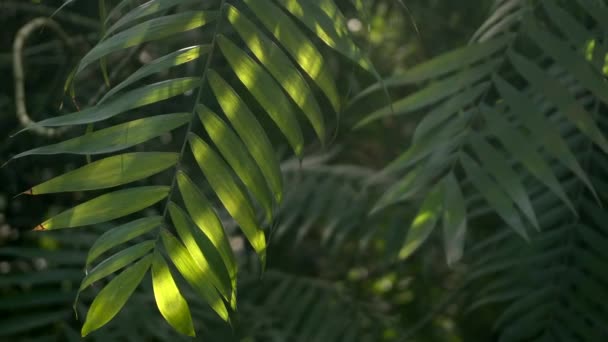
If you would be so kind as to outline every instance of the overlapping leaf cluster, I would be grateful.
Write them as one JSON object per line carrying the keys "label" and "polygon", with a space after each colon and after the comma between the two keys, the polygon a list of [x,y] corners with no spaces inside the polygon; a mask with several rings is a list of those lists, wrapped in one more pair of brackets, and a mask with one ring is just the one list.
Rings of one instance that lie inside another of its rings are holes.
{"label": "overlapping leaf cluster", "polygon": [[[82,332],[83,336],[103,326],[117,314],[150,269],[156,301],[162,315],[179,332],[193,336],[194,328],[188,305],[174,278],[173,266],[222,319],[230,322],[230,310],[236,309],[237,263],[222,223],[200,185],[193,182],[183,165],[187,154],[193,157],[213,192],[240,228],[264,265],[267,245],[263,224],[272,220],[283,193],[283,183],[278,159],[267,133],[252,108],[261,108],[283,135],[297,156],[301,157],[304,144],[302,129],[297,118],[298,112],[304,115],[323,143],[328,135],[318,93],[330,103],[331,112],[339,112],[341,99],[324,58],[317,46],[322,42],[370,72],[375,73],[371,65],[349,38],[345,19],[333,1],[245,0],[241,2],[219,1],[212,10],[202,10],[200,0],[150,0],[124,13],[133,1],[123,0],[106,15],[105,2],[101,0],[101,12],[105,19],[103,36],[99,43],[83,57],[66,85],[66,90],[74,92],[79,72],[100,62],[102,71],[107,74],[107,57],[112,54],[192,30],[206,28],[213,31],[211,41],[177,50],[148,63],[115,86],[95,105],[80,111],[40,121],[35,125],[43,127],[89,125],[85,134],[62,142],[29,150],[14,157],[65,153],[104,157],[77,169],[33,187],[25,193],[37,195],[69,191],[110,190],[105,193],[50,218],[39,225],[36,230],[51,230],[91,225],[131,215],[158,203],[163,203],[161,215],[139,218],[110,230],[100,237],[91,249],[87,261],[88,272],[79,291],[122,269],[98,294],[89,311]],[[96,130],[93,124],[104,124],[128,111],[141,111],[158,102],[189,93],[196,93],[193,105],[184,112],[149,116]],[[183,126],[187,128],[181,150],[172,152],[123,152],[128,149]],[[197,75],[138,86],[146,77],[205,57],[206,61]],[[169,169],[174,170],[171,184],[114,188],[146,178]],[[205,91],[211,92],[223,114],[211,111],[212,104],[200,102]],[[217,72],[213,61],[219,58],[233,71],[230,76]],[[244,98],[228,80],[234,77],[249,94]],[[144,241],[122,249],[121,245],[144,236]],[[208,139],[194,132],[200,122]],[[256,213],[259,206],[264,213],[264,221]]]}
{"label": "overlapping leaf cluster", "polygon": [[[606,46],[608,8],[603,1],[544,1],[506,0],[496,2],[491,16],[480,28],[469,45],[436,58],[388,81],[391,86],[425,84],[420,90],[370,114],[359,125],[389,116],[424,113],[407,150],[385,170],[402,178],[378,202],[376,211],[397,202],[410,201],[421,195],[424,199],[398,256],[405,259],[416,251],[441,223],[448,263],[452,264],[462,258],[467,227],[471,221],[496,214],[512,233],[493,236],[482,260],[473,260],[471,279],[486,279],[480,296],[474,307],[490,303],[507,303],[507,308],[496,324],[502,341],[562,341],[606,339],[606,291],[604,242],[608,233],[605,228],[605,177],[608,147],[606,136],[606,105],[608,101],[608,84],[603,74]],[[365,91],[362,96],[379,89],[375,86]]]}

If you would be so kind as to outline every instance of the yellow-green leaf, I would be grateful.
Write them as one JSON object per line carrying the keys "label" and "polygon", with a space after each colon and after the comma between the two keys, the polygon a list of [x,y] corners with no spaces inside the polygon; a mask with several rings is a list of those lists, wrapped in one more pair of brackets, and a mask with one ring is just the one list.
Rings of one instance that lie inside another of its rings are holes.
{"label": "yellow-green leaf", "polygon": [[439,183],[428,193],[407,233],[406,240],[399,252],[398,258],[402,259],[406,259],[424,243],[434,229],[441,215],[443,204],[443,187],[441,183]]}
{"label": "yellow-green leaf", "polygon": [[256,16],[268,30],[272,33],[282,46],[319,87],[331,102],[332,106],[337,113],[340,109],[340,99],[334,81],[331,77],[331,72],[322,55],[311,41],[285,13],[277,6],[270,1],[266,0],[244,0],[243,2],[249,6]]}
{"label": "yellow-green leaf", "polygon": [[[191,77],[168,80],[141,87],[127,92],[113,100],[100,105],[91,107],[78,112],[63,115],[43,120],[32,125],[47,127],[77,125],[92,123],[101,121],[115,116],[126,111],[161,101],[173,97],[180,95],[199,86],[201,78]],[[21,131],[29,129],[29,126]]]}
{"label": "yellow-green leaf", "polygon": [[154,216],[139,219],[116,227],[109,230],[100,236],[95,242],[89,251],[86,262],[87,266],[91,263],[98,257],[112,248],[142,235],[160,226],[163,221],[162,216]]}
{"label": "yellow-green leaf", "polygon": [[221,35],[217,37],[219,46],[237,76],[280,129],[292,147],[296,155],[300,156],[303,149],[303,137],[297,120],[292,110],[291,104],[275,80],[258,64],[241,49],[224,36]]}
{"label": "yellow-green leaf", "polygon": [[99,160],[35,186],[28,191],[28,194],[36,195],[50,193],[61,192],[93,190],[107,188],[129,183],[138,180],[143,179],[160,172],[170,167],[176,163],[178,159],[178,153],[160,152],[138,152],[118,155]]}
{"label": "yellow-green leaf", "polygon": [[222,299],[218,293],[215,287],[211,284],[209,271],[201,270],[183,245],[170,233],[164,229],[161,232],[161,238],[168,255],[180,273],[190,285],[212,308],[223,320],[228,321],[229,317],[228,311]]}
{"label": "yellow-green leaf", "polygon": [[321,141],[325,143],[325,124],[318,104],[310,88],[296,67],[286,54],[281,49],[250,21],[235,8],[229,5],[227,12],[228,19],[246,44],[260,62],[280,84],[285,91],[300,108],[307,117],[311,123]]}
{"label": "yellow-green leaf", "polygon": [[65,211],[47,220],[35,228],[38,230],[50,230],[64,228],[70,228],[99,223],[109,221],[136,212],[152,205],[158,202],[167,196],[169,190],[169,186],[145,186],[141,187],[125,189],[102,195]]}
{"label": "yellow-green leaf", "polygon": [[88,312],[85,323],[82,329],[81,333],[83,337],[105,325],[108,322],[122,309],[128,299],[140,283],[151,264],[153,255],[149,255],[124,271],[113,279],[109,284],[105,286],[95,298]]}
{"label": "yellow-green leaf", "polygon": [[149,240],[137,244],[123,250],[111,256],[100,263],[96,267],[91,270],[83,280],[79,288],[79,292],[85,289],[93,283],[125,267],[134,261],[142,257],[152,250],[155,244],[155,240]]}
{"label": "yellow-green leaf", "polygon": [[169,202],[169,209],[170,216],[178,235],[193,259],[200,269],[207,273],[210,280],[224,298],[230,300],[232,291],[230,278],[225,266],[218,253],[206,236],[199,231],[194,229],[192,222],[183,210],[173,202]]}
{"label": "yellow-green leaf", "polygon": [[258,166],[248,152],[244,144],[224,121],[209,109],[203,105],[197,105],[197,112],[202,123],[211,139],[220,151],[223,157],[248,189],[249,189],[265,210],[267,220],[272,219],[272,212],[273,200],[265,180]]}
{"label": "yellow-green leaf", "polygon": [[211,12],[195,11],[165,16],[149,20],[135,26],[119,33],[99,43],[82,58],[78,67],[77,73],[84,69],[86,66],[104,56],[117,51],[151,41],[159,40],[175,34],[194,29],[200,27],[216,20],[217,16],[217,12]]}
{"label": "yellow-green leaf", "polygon": [[187,302],[181,294],[177,286],[169,268],[163,257],[159,253],[155,253],[153,258],[152,269],[152,281],[155,299],[158,308],[162,315],[171,326],[180,333],[190,336],[195,336],[191,314]]}
{"label": "yellow-green leaf", "polygon": [[194,222],[212,243],[214,248],[218,251],[229,274],[233,291],[231,296],[234,300],[236,293],[237,267],[234,254],[221,222],[208,199],[183,171],[177,172],[177,183],[188,213]]}
{"label": "yellow-green leaf", "polygon": [[282,176],[279,165],[278,159],[264,130],[254,115],[232,87],[213,70],[209,70],[208,79],[215,95],[226,116],[245,145],[249,152],[253,157],[265,178],[268,185],[274,196],[276,202],[279,203],[282,197]]}
{"label": "yellow-green leaf", "polygon": [[263,265],[265,265],[266,253],[266,241],[264,233],[256,221],[255,213],[246,196],[232,177],[229,168],[221,158],[201,139],[194,134],[190,134],[188,137],[193,154],[199,166],[203,172],[209,183],[226,209],[239,225],[249,241],[259,256]]}
{"label": "yellow-green leaf", "polygon": [[99,100],[98,105],[103,103],[117,93],[132,84],[144,78],[153,74],[165,71],[172,67],[181,65],[195,60],[208,53],[210,49],[210,45],[198,45],[195,46],[184,48],[159,58],[143,66],[133,73],[123,81],[114,87]]}
{"label": "yellow-green leaf", "polygon": [[31,155],[47,155],[67,153],[72,154],[100,154],[109,153],[125,149],[139,144],[161,135],[187,123],[190,117],[190,113],[176,113],[174,114],[159,115],[136,120],[110,127],[61,142],[54,144],[40,147],[27,151],[21,153],[13,157],[13,159]]}

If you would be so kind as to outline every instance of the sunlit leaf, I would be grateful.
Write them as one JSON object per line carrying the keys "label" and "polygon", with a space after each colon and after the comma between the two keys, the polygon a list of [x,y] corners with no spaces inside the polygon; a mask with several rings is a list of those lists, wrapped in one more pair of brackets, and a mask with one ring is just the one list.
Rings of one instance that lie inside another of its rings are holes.
{"label": "sunlit leaf", "polygon": [[211,139],[220,151],[222,155],[227,162],[244,184],[252,193],[265,210],[267,220],[272,219],[272,212],[273,200],[263,175],[255,162],[248,152],[244,144],[226,123],[217,115],[203,105],[198,105],[196,110],[201,121]]}
{"label": "sunlit leaf", "polygon": [[115,219],[133,213],[150,206],[158,202],[167,196],[169,190],[169,186],[144,186],[142,187],[132,188],[116,191],[102,195],[65,211],[47,220],[35,228],[38,230],[50,230],[64,228],[71,228],[103,222]]}
{"label": "sunlit leaf", "polygon": [[325,125],[321,111],[312,91],[296,67],[285,53],[272,41],[268,38],[250,21],[235,8],[230,6],[227,11],[228,19],[246,44],[260,62],[278,82],[296,104],[300,107],[311,123],[321,141],[324,142],[326,137]]}
{"label": "sunlit leaf", "polygon": [[149,240],[137,244],[123,250],[111,256],[103,261],[89,272],[80,285],[79,291],[82,291],[95,282],[121,269],[147,254],[151,250],[152,250],[155,244],[155,240]]}
{"label": "sunlit leaf", "polygon": [[336,113],[340,110],[340,99],[334,82],[331,76],[331,72],[322,55],[315,46],[290,18],[277,6],[270,1],[266,0],[244,0],[243,2],[248,5],[265,27],[272,33],[282,46],[319,87],[324,93],[330,101]]}
{"label": "sunlit leaf", "polygon": [[292,147],[297,156],[301,156],[303,147],[303,137],[298,123],[289,101],[275,80],[258,64],[242,50],[229,40],[223,36],[218,36],[218,45],[239,79],[243,83],[280,129]]}
{"label": "sunlit leaf", "polygon": [[31,188],[27,193],[35,195],[58,192],[79,191],[91,190],[107,188],[129,183],[138,180],[143,179],[166,169],[170,167],[176,163],[178,159],[178,153],[160,152],[140,152],[136,153],[128,153],[114,156],[90,163],[82,167],[59,176]]}
{"label": "sunlit leaf", "polygon": [[185,247],[172,235],[164,228],[161,232],[161,238],[164,246],[171,260],[181,274],[195,291],[202,297],[223,320],[228,321],[229,317],[226,307],[222,299],[213,285],[208,281],[209,277],[209,270],[204,270],[200,269],[190,255]]}
{"label": "sunlit leaf", "polygon": [[261,170],[268,185],[274,196],[276,202],[280,202],[282,197],[282,175],[280,171],[278,159],[264,130],[254,115],[235,91],[214,71],[210,70],[208,76],[209,81],[215,95],[226,116],[230,122]]}
{"label": "sunlit leaf", "polygon": [[113,279],[110,283],[103,288],[95,298],[89,310],[83,327],[81,332],[83,337],[105,325],[108,322],[122,309],[128,299],[137,287],[146,273],[152,262],[152,255],[149,255],[124,271]]}
{"label": "sunlit leaf", "polygon": [[192,152],[199,166],[213,189],[226,209],[239,225],[245,235],[259,256],[263,266],[265,265],[266,253],[266,241],[263,230],[261,229],[256,221],[255,213],[246,196],[235,181],[231,175],[228,167],[222,159],[201,139],[194,134],[190,134],[188,138]]}
{"label": "sunlit leaf", "polygon": [[51,145],[39,147],[19,154],[13,157],[13,159],[19,158],[30,155],[49,155],[66,153],[91,155],[109,153],[125,149],[152,139],[187,123],[190,117],[190,113],[177,113],[173,114],[158,115],[132,121],[110,127]]}
{"label": "sunlit leaf", "polygon": [[183,13],[165,16],[155,19],[149,20],[119,33],[99,43],[82,58],[78,67],[77,72],[83,70],[86,66],[102,57],[114,52],[141,44],[145,42],[159,40],[175,34],[191,30],[200,27],[216,20],[217,16],[217,12],[183,12]]}
{"label": "sunlit leaf", "polygon": [[194,229],[192,222],[183,210],[172,201],[169,205],[169,212],[179,237],[185,246],[193,260],[202,271],[208,274],[209,279],[218,290],[223,297],[230,301],[232,291],[231,286],[231,281],[224,264],[214,247],[205,235],[199,231]]}
{"label": "sunlit leaf", "polygon": [[[199,78],[186,77],[164,81],[138,88],[125,93],[113,100],[98,106],[91,107],[78,112],[68,114],[43,120],[33,125],[47,127],[77,125],[92,123],[101,121],[115,116],[126,111],[161,101],[173,97],[180,95],[199,86],[200,82]],[[30,129],[27,126],[24,130]]]}
{"label": "sunlit leaf", "polygon": [[112,248],[147,233],[160,226],[163,221],[162,216],[153,216],[139,219],[113,228],[107,231],[98,238],[90,249],[86,261],[87,265],[91,263],[101,255]]}
{"label": "sunlit leaf", "polygon": [[180,292],[174,280],[170,270],[164,259],[159,253],[155,253],[153,258],[152,269],[152,281],[155,299],[160,312],[170,325],[181,333],[190,336],[195,336],[194,329],[189,307],[186,301]]}
{"label": "sunlit leaf", "polygon": [[398,254],[399,259],[406,259],[419,248],[430,235],[434,229],[441,216],[443,205],[443,194],[444,190],[442,184],[439,183],[428,193],[408,231],[405,242]]}
{"label": "sunlit leaf", "polygon": [[99,101],[98,105],[105,102],[118,92],[138,81],[153,74],[165,71],[170,68],[184,64],[196,60],[210,51],[210,45],[197,45],[190,47],[184,48],[154,60],[140,68],[105,94]]}

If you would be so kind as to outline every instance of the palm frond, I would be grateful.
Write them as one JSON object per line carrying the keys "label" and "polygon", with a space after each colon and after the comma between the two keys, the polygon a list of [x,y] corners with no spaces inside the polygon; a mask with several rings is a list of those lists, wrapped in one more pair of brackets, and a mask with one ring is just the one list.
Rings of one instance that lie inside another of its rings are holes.
{"label": "palm frond", "polygon": [[[66,89],[74,96],[79,73],[99,62],[103,73],[107,76],[107,58],[124,50],[150,44],[195,30],[202,30],[209,40],[168,53],[142,67],[115,86],[94,107],[36,122],[36,127],[88,126],[86,134],[65,141],[24,152],[14,157],[65,153],[92,156],[103,154],[103,158],[29,189],[26,193],[32,195],[60,192],[111,189],[107,192],[42,222],[35,230],[51,230],[91,225],[125,217],[162,202],[160,214],[147,218],[128,221],[103,237],[87,264],[87,269],[101,254],[109,256],[91,270],[80,289],[119,270],[124,269],[101,290],[91,306],[82,331],[83,336],[101,327],[119,312],[151,267],[155,295],[160,312],[176,330],[189,335],[194,334],[190,311],[167,260],[171,262],[190,285],[224,321],[229,321],[230,311],[236,308],[236,263],[222,224],[200,185],[193,182],[186,160],[193,158],[205,177],[212,192],[237,224],[265,266],[267,239],[263,226],[273,220],[283,195],[283,181],[277,156],[271,141],[271,130],[264,128],[255,112],[261,111],[267,114],[298,157],[303,156],[304,134],[298,116],[301,111],[323,143],[327,134],[326,123],[318,101],[329,101],[336,112],[341,110],[341,100],[324,57],[317,47],[319,41],[377,76],[373,66],[349,37],[345,19],[333,1],[309,2],[259,0],[230,3],[224,0],[207,5],[185,0],[151,0],[123,13],[131,1],[125,0],[108,12],[104,0],[99,0],[104,24],[101,41],[83,57],[66,83]],[[106,154],[125,150],[182,127],[185,133],[180,149],[170,152],[131,152],[110,156]],[[114,125],[114,120],[129,110],[151,111],[151,104],[161,108],[160,102],[180,97],[193,103],[182,112],[149,116]],[[205,60],[194,77],[180,77],[140,86],[148,78],[191,61],[200,61],[204,56]],[[163,171],[171,173],[169,184],[115,189],[141,180]],[[118,247],[141,235],[147,237],[146,241],[126,249]],[[258,206],[265,212],[265,221],[257,217]],[[311,86],[317,86],[325,99],[313,92]],[[201,122],[206,135],[195,133]],[[302,71],[311,79],[310,86]],[[228,66],[229,74],[220,65]],[[184,200],[178,201],[178,191]]]}

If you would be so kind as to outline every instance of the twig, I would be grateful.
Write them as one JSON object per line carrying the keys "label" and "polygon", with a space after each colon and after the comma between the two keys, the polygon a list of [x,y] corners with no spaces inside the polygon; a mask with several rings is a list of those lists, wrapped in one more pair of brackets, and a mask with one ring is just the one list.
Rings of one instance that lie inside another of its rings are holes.
{"label": "twig", "polygon": [[25,81],[23,63],[23,51],[27,38],[37,29],[41,27],[47,27],[56,33],[64,44],[71,50],[72,48],[71,41],[69,37],[57,23],[51,19],[41,17],[32,20],[22,27],[17,34],[13,46],[13,70],[15,85],[15,101],[17,118],[24,127],[32,126],[31,131],[42,136],[52,137],[61,134],[66,128],[49,128],[33,125],[36,123],[30,117],[27,110],[25,95]]}

